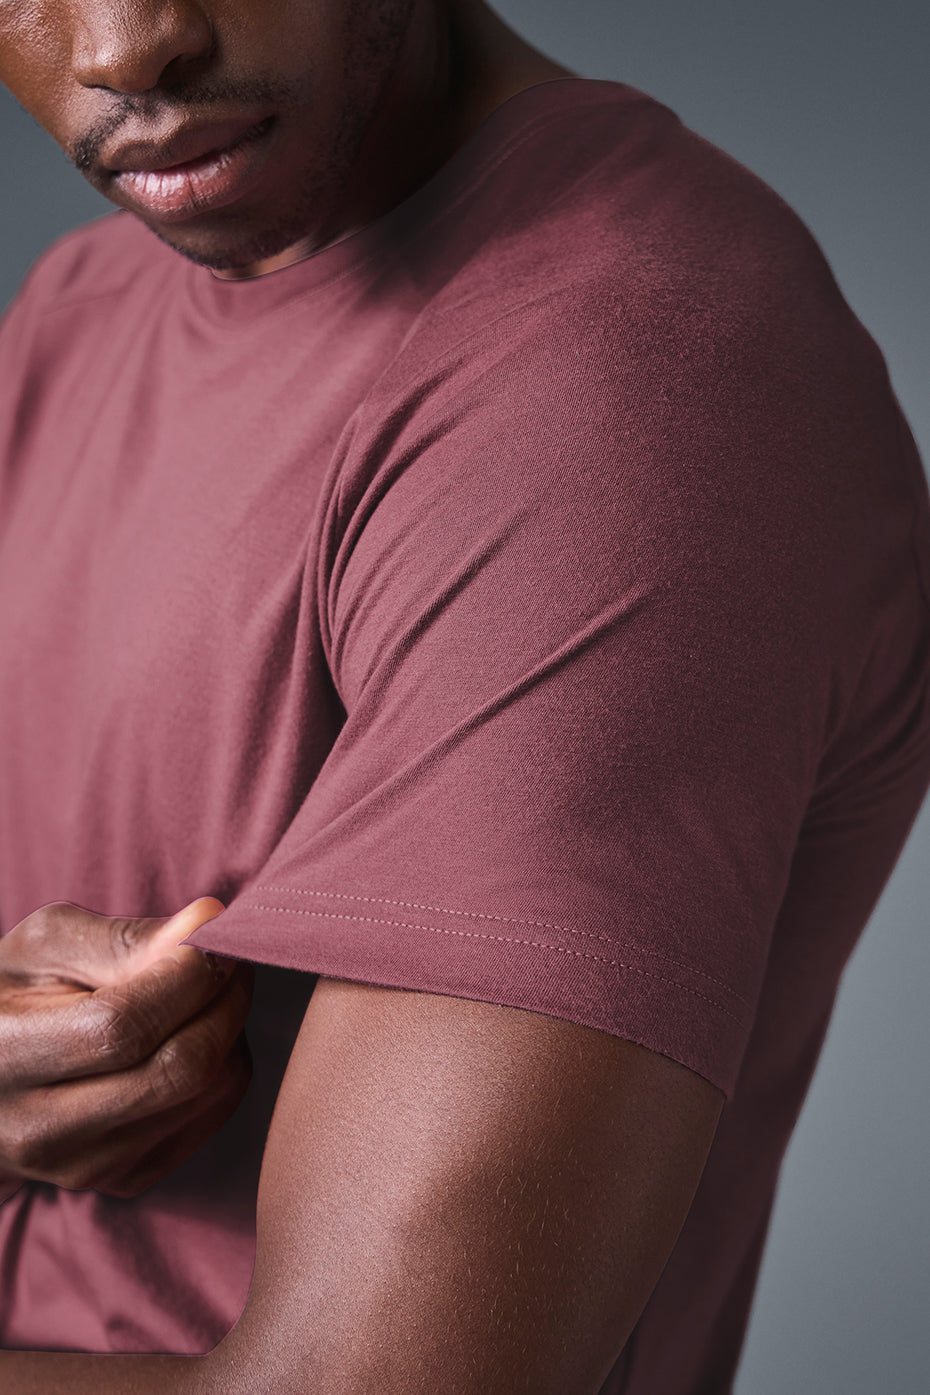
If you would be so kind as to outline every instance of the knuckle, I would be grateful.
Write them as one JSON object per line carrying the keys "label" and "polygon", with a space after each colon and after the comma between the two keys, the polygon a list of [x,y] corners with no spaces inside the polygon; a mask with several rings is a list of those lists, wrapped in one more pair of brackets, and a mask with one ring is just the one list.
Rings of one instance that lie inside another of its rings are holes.
{"label": "knuckle", "polygon": [[44,905],[33,912],[22,922],[39,931],[46,930],[53,930],[60,927],[68,916],[78,909],[73,903],[62,901],[57,901]]}
{"label": "knuckle", "polygon": [[86,1005],[82,1027],[85,1045],[93,1056],[108,1066],[117,1068],[133,1061],[141,1044],[141,1028],[137,1017],[122,1004],[103,998],[94,998]]}
{"label": "knuckle", "polygon": [[108,916],[103,918],[110,941],[110,948],[118,961],[138,955],[139,951],[147,946],[152,936],[165,922],[165,917],[132,917]]}
{"label": "knuckle", "polygon": [[4,1146],[17,1171],[32,1180],[47,1183],[70,1190],[84,1190],[94,1184],[94,1165],[93,1160],[74,1155],[73,1144],[53,1124],[37,1119],[21,1130],[16,1138]]}
{"label": "knuckle", "polygon": [[123,917],[109,917],[109,924],[111,935],[116,947],[122,954],[130,955],[138,949],[142,928],[151,922]]}
{"label": "knuckle", "polygon": [[66,918],[79,909],[71,903],[61,901],[49,903],[33,911],[12,928],[17,934],[17,939],[41,942],[53,936],[61,930]]}
{"label": "knuckle", "polygon": [[40,1116],[32,1118],[20,1118],[7,1124],[4,1131],[3,1149],[5,1155],[18,1171],[27,1174],[44,1173],[50,1166],[54,1166],[54,1152],[55,1136],[50,1121]]}
{"label": "knuckle", "polygon": [[169,1040],[152,1056],[150,1085],[155,1099],[163,1104],[186,1100],[196,1093],[202,1084],[202,1067],[196,1056],[175,1040]]}
{"label": "knuckle", "polygon": [[118,989],[99,992],[88,1002],[85,1030],[87,1044],[97,1057],[111,1067],[122,1067],[137,1063],[151,1052],[165,1038],[154,1005],[138,996],[129,997]]}

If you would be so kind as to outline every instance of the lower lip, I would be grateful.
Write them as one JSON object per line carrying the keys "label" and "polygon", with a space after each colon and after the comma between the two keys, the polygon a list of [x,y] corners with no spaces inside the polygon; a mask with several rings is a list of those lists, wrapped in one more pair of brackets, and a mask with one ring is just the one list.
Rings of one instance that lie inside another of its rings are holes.
{"label": "lower lip", "polygon": [[268,119],[242,136],[234,145],[195,160],[159,171],[125,171],[115,174],[116,185],[133,205],[166,221],[180,221],[229,204],[245,193],[258,176],[265,161],[273,119]]}

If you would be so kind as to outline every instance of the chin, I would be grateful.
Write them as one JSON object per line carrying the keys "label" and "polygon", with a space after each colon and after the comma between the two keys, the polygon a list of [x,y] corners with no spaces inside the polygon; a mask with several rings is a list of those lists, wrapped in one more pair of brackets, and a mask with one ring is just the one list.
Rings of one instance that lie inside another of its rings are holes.
{"label": "chin", "polygon": [[199,234],[191,229],[185,230],[180,227],[162,229],[155,223],[144,220],[149,228],[161,241],[192,262],[216,271],[244,271],[258,263],[278,256],[299,244],[306,244],[300,255],[307,255],[318,243],[314,243],[313,232],[302,219],[292,218],[272,226],[236,235],[230,230]]}

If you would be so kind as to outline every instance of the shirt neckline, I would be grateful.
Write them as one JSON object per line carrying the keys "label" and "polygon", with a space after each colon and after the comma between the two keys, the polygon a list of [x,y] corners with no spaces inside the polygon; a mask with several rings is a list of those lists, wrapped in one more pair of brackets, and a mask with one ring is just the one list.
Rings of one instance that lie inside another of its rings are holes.
{"label": "shirt neckline", "polygon": [[409,233],[429,223],[469,194],[521,144],[529,130],[554,111],[622,95],[642,99],[646,96],[620,82],[580,77],[550,79],[518,91],[496,107],[432,176],[392,209],[345,238],[288,266],[255,278],[230,280],[214,276],[210,269],[187,261],[188,289],[194,304],[212,320],[237,325],[266,314],[283,305],[341,282],[379,254],[383,257],[402,244]]}

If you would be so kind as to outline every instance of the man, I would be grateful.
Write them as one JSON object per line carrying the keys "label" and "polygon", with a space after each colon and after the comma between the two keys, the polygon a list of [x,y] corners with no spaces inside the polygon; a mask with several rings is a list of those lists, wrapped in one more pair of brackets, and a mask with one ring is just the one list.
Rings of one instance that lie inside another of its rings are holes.
{"label": "man", "polygon": [[66,237],[34,267],[0,334],[0,907],[0,1131],[4,1392],[479,1392],[483,1395],[701,1395],[731,1388],[782,1157],[815,1066],[839,979],[930,786],[930,499],[915,447],[873,342],[849,310],[811,236],[772,191],[642,92],[577,77],[535,52],[476,0],[42,0],[0,15],[0,77],[121,212]]}

